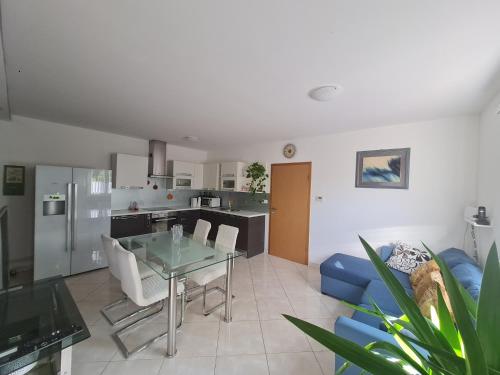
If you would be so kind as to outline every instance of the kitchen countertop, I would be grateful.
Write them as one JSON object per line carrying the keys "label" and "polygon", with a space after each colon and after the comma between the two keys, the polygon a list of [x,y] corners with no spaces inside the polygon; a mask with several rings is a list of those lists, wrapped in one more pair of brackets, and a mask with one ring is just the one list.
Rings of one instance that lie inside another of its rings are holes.
{"label": "kitchen countertop", "polygon": [[222,210],[219,208],[213,208],[203,207],[199,208],[185,207],[173,207],[163,210],[157,210],[152,207],[149,208],[139,209],[134,211],[126,209],[116,210],[112,210],[111,216],[116,216],[133,215],[155,213],[164,213],[180,211],[191,210],[196,210],[200,209],[206,211],[218,212],[221,213],[250,218],[254,217],[265,216],[269,214],[265,212],[261,212],[245,210],[234,211]]}

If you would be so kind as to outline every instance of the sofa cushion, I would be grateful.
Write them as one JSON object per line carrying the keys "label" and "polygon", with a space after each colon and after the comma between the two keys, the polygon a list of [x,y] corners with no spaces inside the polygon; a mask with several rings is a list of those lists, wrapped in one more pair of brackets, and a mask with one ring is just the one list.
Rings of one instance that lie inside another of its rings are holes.
{"label": "sofa cushion", "polygon": [[[351,284],[362,287],[366,287],[371,280],[380,280],[380,277],[370,260],[356,257],[349,255],[340,253],[336,253],[321,264],[320,269],[320,273],[334,279],[338,279]],[[401,283],[405,289],[411,289],[409,278],[408,274],[392,269],[390,270]]]}
{"label": "sofa cushion", "polygon": [[451,271],[458,281],[460,282],[473,298],[474,300],[478,300],[481,286],[482,278],[483,274],[481,269],[477,266],[473,264],[467,263],[461,263],[452,268]]}
{"label": "sofa cushion", "polygon": [[437,271],[441,271],[440,270],[439,266],[434,259],[430,261],[423,264],[416,269],[410,276],[410,281],[411,285],[414,290],[418,285],[422,279],[426,275],[431,272]]}
{"label": "sofa cushion", "polygon": [[360,303],[361,297],[364,292],[365,288],[363,287],[357,286],[339,279],[335,279],[328,276],[322,275],[321,278],[321,291],[322,293],[333,297],[338,299],[343,300],[356,305]]}
{"label": "sofa cushion", "polygon": [[[377,304],[382,311],[390,315],[398,316],[402,314],[401,309],[400,309],[391,293],[383,281],[379,280],[372,280],[368,285],[366,289],[361,298],[361,303],[367,305],[371,306],[372,300]],[[414,293],[410,290],[406,289],[407,293],[411,295]]]}
{"label": "sofa cushion", "polygon": [[393,245],[388,245],[380,247],[379,251],[379,255],[382,260],[382,261],[386,262],[392,254],[394,247]]}
{"label": "sofa cushion", "polygon": [[443,251],[438,254],[438,255],[447,265],[450,269],[453,268],[459,264],[463,264],[464,263],[468,264],[477,265],[475,261],[470,257],[462,250],[454,248],[450,248]]}
{"label": "sofa cushion", "polygon": [[[380,329],[382,321],[381,319],[375,316],[356,310],[352,315],[352,319]],[[369,310],[373,310],[373,306],[366,304],[361,304],[357,306],[363,307]]]}
{"label": "sofa cushion", "polygon": [[373,279],[378,277],[378,275],[370,260],[356,257],[340,253],[336,253],[321,264],[320,269],[321,274],[359,286],[364,287]]}

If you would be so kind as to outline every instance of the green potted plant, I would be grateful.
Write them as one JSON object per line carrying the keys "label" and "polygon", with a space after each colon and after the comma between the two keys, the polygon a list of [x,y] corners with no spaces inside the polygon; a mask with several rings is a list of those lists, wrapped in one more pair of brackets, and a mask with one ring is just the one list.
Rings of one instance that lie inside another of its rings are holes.
{"label": "green potted plant", "polygon": [[[500,267],[496,244],[492,245],[485,267],[479,298],[477,304],[468,293],[455,278],[445,263],[428,249],[439,266],[443,277],[453,313],[450,312],[438,287],[438,306],[432,311],[430,320],[423,316],[414,300],[405,291],[403,287],[370,245],[364,239],[360,238],[365,250],[404,314],[401,318],[386,315],[373,302],[371,310],[348,304],[353,308],[381,318],[388,330],[394,337],[398,345],[386,342],[373,342],[364,347],[352,342],[329,331],[288,315],[283,316],[304,332],[348,361],[339,370],[337,374],[344,372],[353,363],[365,371],[375,374],[416,374],[449,375],[487,375],[500,374]],[[423,354],[416,347],[424,349],[428,355]]]}
{"label": "green potted plant", "polygon": [[259,192],[263,192],[266,186],[266,182],[269,176],[266,172],[264,165],[259,162],[254,162],[247,167],[246,172],[246,177],[251,179],[249,186],[249,192],[253,194]]}

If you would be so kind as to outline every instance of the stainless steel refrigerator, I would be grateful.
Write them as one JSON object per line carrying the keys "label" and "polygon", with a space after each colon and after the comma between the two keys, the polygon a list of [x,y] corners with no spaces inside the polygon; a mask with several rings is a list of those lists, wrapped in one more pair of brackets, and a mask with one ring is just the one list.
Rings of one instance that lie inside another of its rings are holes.
{"label": "stainless steel refrigerator", "polygon": [[112,180],[110,170],[102,170],[36,165],[34,256],[34,280],[60,275],[66,276],[80,273],[107,266],[101,242],[101,233],[109,234],[110,229]]}

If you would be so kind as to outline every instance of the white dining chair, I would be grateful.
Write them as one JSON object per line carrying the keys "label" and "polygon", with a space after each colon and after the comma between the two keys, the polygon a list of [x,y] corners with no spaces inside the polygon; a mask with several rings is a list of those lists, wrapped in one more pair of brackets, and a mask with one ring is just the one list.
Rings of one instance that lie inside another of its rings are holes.
{"label": "white dining chair", "polygon": [[201,243],[202,245],[206,245],[207,240],[209,232],[211,228],[211,223],[207,221],[202,219],[198,219],[195,228],[192,238],[194,240]]}
{"label": "white dining chair", "polygon": [[[126,250],[118,243],[115,247],[121,278],[121,286],[122,290],[132,302],[141,307],[153,306],[160,302],[162,303],[162,310],[166,299],[180,297],[181,303],[181,316],[177,328],[181,326],[184,318],[185,308],[185,300],[184,283],[177,283],[177,296],[169,296],[168,281],[157,274],[147,278],[141,279],[136,258],[134,254]],[[129,351],[120,337],[121,334],[127,334],[132,328],[149,319],[153,314],[148,314],[140,319],[122,328],[114,333],[113,337],[126,357],[145,349],[158,340],[165,336],[168,332],[163,332],[153,338]]]}
{"label": "white dining chair", "polygon": [[[195,282],[198,286],[197,288],[202,288],[203,290],[201,294],[203,297],[203,314],[206,316],[224,305],[226,300],[207,310],[206,307],[206,299],[207,293],[214,291],[219,291],[224,295],[226,291],[220,287],[216,286],[211,288],[207,288],[207,284],[226,274],[226,266],[225,261],[199,270],[194,272],[190,275],[190,280]],[[237,238],[239,230],[238,228],[222,224],[219,226],[214,248],[230,253],[235,251]]]}
{"label": "white dining chair", "polygon": [[[101,236],[104,251],[109,267],[110,273],[115,279],[119,281],[121,280],[120,271],[116,257],[115,247],[119,244],[117,240],[103,233]],[[139,309],[115,319],[111,316],[110,311],[120,305],[127,303],[128,299],[125,293],[124,297],[112,303],[107,305],[101,309],[101,313],[110,324],[114,326],[123,322],[128,319],[133,317],[149,309],[149,307]],[[152,269],[141,263],[138,267],[141,279],[153,276],[156,273]]]}

